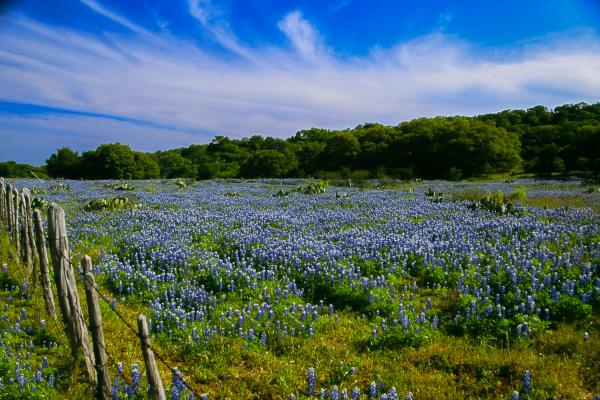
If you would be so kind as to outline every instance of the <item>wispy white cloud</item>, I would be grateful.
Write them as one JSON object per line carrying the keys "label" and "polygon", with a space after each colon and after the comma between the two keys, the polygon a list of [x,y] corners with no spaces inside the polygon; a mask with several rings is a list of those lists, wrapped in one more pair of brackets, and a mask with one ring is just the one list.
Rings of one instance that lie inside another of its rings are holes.
{"label": "wispy white cloud", "polygon": [[128,19],[112,11],[101,4],[94,0],[80,0],[82,3],[91,9],[109,19],[116,23],[121,25],[129,29],[134,32],[140,33],[144,33],[145,31],[142,27],[132,22]]}
{"label": "wispy white cloud", "polygon": [[278,23],[278,27],[287,37],[298,54],[307,60],[313,62],[323,62],[328,55],[323,39],[319,33],[310,22],[305,19],[300,11],[293,11],[287,15]]}
{"label": "wispy white cloud", "polygon": [[231,30],[227,22],[223,17],[224,13],[223,9],[218,7],[210,0],[188,0],[188,4],[190,13],[201,25],[211,33],[214,40],[224,48],[245,59],[257,63],[261,62],[250,49],[243,45]]}
{"label": "wispy white cloud", "polygon": [[[312,127],[343,128],[370,121],[394,124],[413,117],[444,114],[472,114],[543,104],[551,106],[576,101],[597,101],[600,90],[600,40],[592,33],[581,32],[510,49],[497,50],[483,49],[440,32],[400,43],[393,47],[374,49],[369,55],[352,59],[337,57],[334,51],[326,47],[322,35],[297,11],[282,17],[279,27],[289,38],[291,46],[254,48],[241,43],[206,0],[190,0],[190,12],[222,47],[239,57],[233,59],[211,52],[196,41],[181,39],[167,33],[149,35],[144,32],[95,36],[59,27],[49,26],[22,16],[5,15],[0,26],[0,100],[120,116],[170,128],[159,130],[119,122],[124,135],[131,131],[141,135],[145,129],[157,133],[144,138],[169,147],[195,138],[191,133],[180,139],[181,132],[207,132],[238,137],[258,133],[287,137],[300,129]],[[72,130],[75,119],[59,118],[50,122],[39,119],[26,130],[58,135],[60,123]],[[98,124],[94,130],[87,126],[78,131],[82,138],[104,142],[114,140],[110,133],[101,134],[106,125]],[[161,136],[179,138],[172,145]],[[0,139],[8,134],[5,126],[0,132]],[[206,136],[199,135],[197,141],[207,142]],[[16,129],[18,120],[9,125]],[[54,128],[44,130],[45,123]],[[122,136],[133,141],[135,136]]]}

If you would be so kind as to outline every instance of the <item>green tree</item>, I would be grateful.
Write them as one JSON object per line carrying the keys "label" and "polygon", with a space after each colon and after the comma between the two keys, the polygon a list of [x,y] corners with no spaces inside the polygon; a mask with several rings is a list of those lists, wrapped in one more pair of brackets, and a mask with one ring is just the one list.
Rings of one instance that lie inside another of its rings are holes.
{"label": "green tree", "polygon": [[241,176],[249,178],[266,177],[286,177],[291,171],[295,171],[298,167],[298,161],[296,155],[290,152],[282,152],[270,149],[259,150],[243,164],[240,172]]}
{"label": "green tree", "polygon": [[132,179],[136,174],[136,168],[135,155],[129,146],[119,143],[112,144],[103,144],[98,147],[95,152],[95,173],[98,178],[105,179]]}
{"label": "green tree", "polygon": [[393,166],[394,158],[390,148],[398,131],[393,127],[386,126],[381,124],[366,124],[357,126],[354,131],[361,147],[360,156],[354,167],[357,169],[364,169],[373,170],[377,168]]}
{"label": "green tree", "polygon": [[334,170],[350,166],[354,160],[354,158],[360,154],[360,144],[352,132],[341,132],[332,136],[327,140],[324,151],[321,155],[321,165],[328,170]]}
{"label": "green tree", "polygon": [[160,168],[157,162],[154,157],[146,153],[138,152],[134,152],[135,169],[134,174],[131,179],[155,179],[160,177]]}
{"label": "green tree", "polygon": [[160,169],[161,177],[168,178],[192,178],[196,176],[196,169],[191,161],[185,158],[177,151],[168,151],[164,152],[158,152],[156,156]]}
{"label": "green tree", "polygon": [[240,145],[240,142],[223,136],[216,136],[213,140],[207,147],[207,153],[210,158],[210,166],[209,166],[211,173],[214,178],[232,178],[239,175],[240,167],[246,160],[250,153],[247,149]]}
{"label": "green tree", "polygon": [[46,173],[45,167],[38,167],[27,164],[20,164],[13,161],[8,161],[4,162],[0,162],[0,177],[17,178],[32,178],[34,173],[38,178],[47,178],[48,176]]}
{"label": "green tree", "polygon": [[78,153],[69,147],[60,148],[46,160],[46,170],[49,176],[55,178],[77,179],[82,177],[81,164],[81,158]]}
{"label": "green tree", "polygon": [[519,165],[520,159],[519,155],[520,145],[517,135],[502,128],[498,128],[493,124],[462,117],[460,118],[424,118],[401,124],[403,154],[398,158],[409,159],[419,176],[430,178],[454,178],[458,176],[474,176],[496,172],[507,172]]}
{"label": "green tree", "polygon": [[[223,178],[267,176],[287,176],[302,177],[320,175],[333,177],[350,176],[372,177],[376,176],[442,178],[456,179],[524,169],[538,173],[582,171],[600,173],[600,103],[592,104],[579,103],[564,105],[551,110],[541,105],[525,110],[509,110],[472,117],[454,117],[420,118],[394,126],[370,123],[343,131],[314,128],[300,131],[287,140],[257,135],[242,139],[233,139],[218,135],[208,144],[160,152],[150,155],[134,152],[127,146],[118,143],[99,146],[95,151],[85,151],[80,155],[68,148],[59,149],[47,161],[48,170],[52,176],[98,178],[150,178],[159,176],[170,177]],[[23,170],[15,165],[3,163],[5,174],[21,174]]]}

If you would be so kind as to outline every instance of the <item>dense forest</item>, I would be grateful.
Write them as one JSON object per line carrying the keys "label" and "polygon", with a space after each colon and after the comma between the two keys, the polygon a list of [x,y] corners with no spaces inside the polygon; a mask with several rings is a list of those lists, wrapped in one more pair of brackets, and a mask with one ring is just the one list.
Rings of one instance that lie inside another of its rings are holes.
{"label": "dense forest", "polygon": [[14,161],[8,161],[4,162],[0,162],[0,177],[23,178],[30,178],[34,177],[43,178],[47,178],[46,168],[43,166],[38,167],[27,164],[19,164]]}
{"label": "dense forest", "polygon": [[[103,144],[96,149],[79,153],[67,147],[60,148],[46,160],[45,170],[48,176],[76,179],[140,179],[180,177],[202,179],[221,178],[300,177],[347,178],[361,179],[386,177],[405,178],[434,178],[457,179],[486,176],[496,174],[525,172],[539,174],[580,172],[598,174],[600,170],[600,103],[590,104],[581,103],[560,106],[550,110],[541,105],[525,110],[509,110],[472,117],[450,117],[420,118],[394,126],[371,123],[344,130],[331,130],[315,128],[300,131],[288,139],[254,136],[237,140],[218,135],[208,144],[195,144],[185,148],[149,153],[138,152],[123,144]],[[13,163],[11,169],[0,169],[0,175],[10,176],[12,170],[21,172],[27,169]]]}

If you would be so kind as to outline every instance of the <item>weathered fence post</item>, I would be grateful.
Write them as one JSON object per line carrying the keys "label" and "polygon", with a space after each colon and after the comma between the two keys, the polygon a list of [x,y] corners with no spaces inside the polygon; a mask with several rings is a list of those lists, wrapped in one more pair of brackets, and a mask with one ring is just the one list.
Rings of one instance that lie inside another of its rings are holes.
{"label": "weathered fence post", "polygon": [[10,183],[6,191],[7,218],[7,222],[10,235],[9,234],[11,242],[14,241],[14,210],[13,191],[13,187]]}
{"label": "weathered fence post", "polygon": [[2,199],[0,199],[3,209],[3,227],[9,229],[9,212],[7,203],[8,195],[8,182],[5,182],[4,189],[2,195]]}
{"label": "weathered fence post", "polygon": [[23,204],[21,196],[21,193],[17,192],[18,200],[16,207],[18,208],[18,219],[17,224],[18,230],[18,234],[20,253],[19,253],[22,263],[26,264],[25,254],[24,249],[25,248],[24,243],[24,235],[22,235],[23,231],[24,224],[22,222],[24,213],[23,212]]}
{"label": "weathered fence post", "polygon": [[5,182],[3,177],[0,177],[0,228],[3,228],[6,220],[5,201]]}
{"label": "weathered fence post", "polygon": [[10,221],[11,219],[9,207],[9,192],[10,194],[9,185],[10,185],[8,181],[5,183],[2,201],[4,210],[4,218],[3,222],[5,227],[9,230],[10,230]]}
{"label": "weathered fence post", "polygon": [[[22,193],[26,218],[26,222],[27,232],[29,247],[29,252],[31,256],[32,269],[34,270],[37,256],[37,252],[35,240],[33,230],[33,223],[31,201],[31,193],[29,189],[23,187]],[[34,277],[36,276],[35,271],[33,271]]]}
{"label": "weathered fence post", "polygon": [[152,400],[164,400],[166,399],[163,385],[157,368],[156,363],[152,349],[150,347],[150,341],[149,332],[145,316],[142,314],[138,314],[138,328],[145,365],[147,373],[148,382],[150,387]]}
{"label": "weathered fence post", "polygon": [[[66,275],[61,266],[68,263],[68,258],[63,261],[64,255],[63,251],[67,252],[68,257],[68,249],[64,248],[64,241],[60,240],[60,236],[61,232],[57,232],[59,223],[54,221],[56,212],[48,209],[48,223],[50,246],[50,250],[54,273],[54,278],[57,290],[57,295],[62,317],[69,339],[73,357],[76,357],[77,349],[77,339],[71,321],[72,317],[71,315],[72,311],[68,297],[67,282]],[[64,234],[66,238],[66,233],[62,233]]]}
{"label": "weathered fence post", "polygon": [[11,241],[13,240],[13,213],[12,209],[13,205],[12,195],[13,191],[12,188],[12,184],[9,183],[5,191],[6,216],[6,224],[8,228],[9,232],[9,236]]}
{"label": "weathered fence post", "polygon": [[12,203],[13,201],[12,207],[13,215],[12,228],[13,240],[16,250],[17,254],[21,254],[20,242],[19,233],[19,211],[20,197],[17,189],[13,187],[12,190]]}
{"label": "weathered fence post", "polygon": [[39,264],[44,298],[47,311],[53,319],[56,319],[56,313],[52,290],[50,281],[48,259],[47,254],[45,237],[42,222],[41,212],[37,209],[33,211],[33,221],[35,228],[35,237],[37,242],[37,246]]}
{"label": "weathered fence post", "polygon": [[25,203],[25,189],[21,189],[19,205],[20,213],[19,211],[21,224],[20,227],[21,256],[23,262],[26,266],[29,273],[30,273],[33,266],[32,260],[31,247],[29,240],[28,227],[28,218]]}
{"label": "weathered fence post", "polygon": [[97,376],[97,389],[96,396],[98,400],[111,399],[111,389],[103,331],[101,313],[96,288],[96,284],[92,272],[92,262],[90,257],[86,255],[82,260],[82,266],[85,273],[85,284],[86,300],[88,308],[91,332],[95,357],[95,364]]}
{"label": "weathered fence post", "polygon": [[69,246],[66,227],[64,210],[60,206],[53,204],[48,208],[48,226],[51,256],[53,263],[53,269],[58,291],[59,302],[64,321],[70,341],[72,354],[75,360],[80,346],[83,350],[85,366],[91,383],[96,383],[96,374],[94,366],[94,355],[91,349],[84,317],[79,300],[73,267],[70,261]]}

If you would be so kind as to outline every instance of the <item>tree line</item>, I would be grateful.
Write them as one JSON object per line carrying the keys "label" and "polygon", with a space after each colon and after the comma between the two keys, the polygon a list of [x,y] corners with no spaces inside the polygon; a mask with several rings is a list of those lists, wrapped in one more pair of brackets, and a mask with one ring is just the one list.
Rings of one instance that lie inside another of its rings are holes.
{"label": "tree line", "polygon": [[34,166],[27,164],[20,164],[13,161],[7,161],[5,162],[0,162],[0,177],[21,178],[32,178],[37,176],[39,178],[48,178],[45,166]]}
{"label": "tree line", "polygon": [[528,172],[540,174],[580,172],[599,174],[600,170],[600,103],[590,104],[580,103],[564,105],[550,110],[542,105],[525,110],[509,110],[472,117],[449,117],[419,118],[393,127],[371,122],[351,129],[335,130],[315,128],[300,131],[290,138],[284,139],[256,135],[238,140],[217,135],[209,144],[193,144],[188,147],[150,153],[134,151],[129,146],[118,143],[101,145],[96,149],[79,153],[68,147],[60,148],[46,160],[45,170],[48,176],[75,179],[124,179],[185,178],[205,179],[218,178],[260,178],[307,177],[367,179],[384,177],[461,179],[496,174]]}

